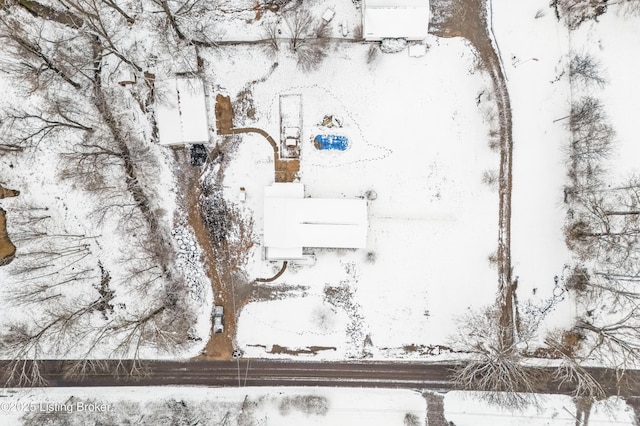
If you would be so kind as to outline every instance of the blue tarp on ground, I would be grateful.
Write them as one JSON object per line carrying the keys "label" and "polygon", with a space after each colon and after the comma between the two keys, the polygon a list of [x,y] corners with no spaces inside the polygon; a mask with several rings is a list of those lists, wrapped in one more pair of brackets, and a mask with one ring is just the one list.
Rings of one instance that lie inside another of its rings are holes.
{"label": "blue tarp on ground", "polygon": [[336,135],[317,135],[314,140],[314,145],[317,149],[324,150],[338,150],[343,151],[347,149],[349,145],[349,141],[346,136]]}

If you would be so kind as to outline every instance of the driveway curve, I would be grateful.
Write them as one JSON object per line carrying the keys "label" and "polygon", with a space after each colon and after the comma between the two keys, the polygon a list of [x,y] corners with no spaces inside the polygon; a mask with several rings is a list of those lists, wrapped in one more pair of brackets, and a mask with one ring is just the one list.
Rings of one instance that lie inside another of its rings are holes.
{"label": "driveway curve", "polygon": [[491,17],[491,0],[436,0],[432,6],[432,20],[430,30],[432,34],[442,37],[462,37],[468,40],[476,51],[481,61],[481,65],[491,78],[498,108],[500,153],[499,188],[498,248],[497,252],[498,264],[498,304],[501,308],[500,326],[501,330],[501,343],[503,348],[513,348],[514,339],[515,322],[514,307],[514,294],[515,286],[512,280],[511,253],[510,246],[511,224],[512,158],[513,145],[512,130],[512,116],[510,99],[497,43],[493,36]]}

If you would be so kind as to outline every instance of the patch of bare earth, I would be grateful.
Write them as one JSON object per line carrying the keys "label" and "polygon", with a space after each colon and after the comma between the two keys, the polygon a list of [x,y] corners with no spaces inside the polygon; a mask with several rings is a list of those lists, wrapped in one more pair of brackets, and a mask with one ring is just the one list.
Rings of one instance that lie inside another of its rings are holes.
{"label": "patch of bare earth", "polygon": [[425,399],[427,403],[427,426],[449,426],[450,424],[446,419],[444,415],[444,395],[439,393],[425,392],[422,395]]}
{"label": "patch of bare earth", "polygon": [[252,286],[250,298],[252,302],[263,301],[281,300],[298,297],[303,297],[307,296],[307,291],[310,287],[298,285],[288,285],[284,284],[272,285],[259,284],[257,283]]}
{"label": "patch of bare earth", "polygon": [[514,312],[514,297],[515,285],[512,281],[511,271],[510,242],[512,173],[512,151],[513,147],[512,130],[512,118],[510,100],[499,54],[496,50],[490,34],[491,29],[490,22],[487,18],[487,7],[486,0],[436,0],[431,2],[432,14],[430,32],[441,37],[463,37],[471,43],[477,54],[480,61],[479,66],[491,76],[499,114],[499,141],[500,147],[498,245],[497,255],[499,294],[498,303],[502,309],[500,318],[501,342],[504,348],[513,348],[515,323]]}
{"label": "patch of bare earth", "polygon": [[16,247],[9,238],[8,233],[6,227],[6,211],[0,208],[0,266],[6,265],[12,261],[14,257],[16,251]]}
{"label": "patch of bare earth", "polygon": [[199,184],[200,168],[190,166],[188,150],[176,150],[175,154],[177,166],[176,174],[179,185],[178,203],[187,213],[187,220],[194,233],[197,240],[204,253],[203,262],[205,266],[205,272],[212,285],[214,296],[214,302],[223,306],[225,313],[225,332],[220,334],[211,333],[211,337],[199,359],[230,359],[233,349],[233,338],[235,330],[235,315],[230,298],[224,297],[226,303],[218,297],[222,291],[222,280],[215,265],[215,253],[205,224],[201,213],[200,202],[200,188]]}
{"label": "patch of bare earth", "polygon": [[[10,263],[14,259],[16,248],[10,239],[7,230],[6,211],[0,208],[0,266],[4,266]],[[4,188],[0,186],[0,199],[19,195],[19,191]]]}
{"label": "patch of bare earth", "polygon": [[[287,347],[274,344],[271,350],[266,352],[272,354],[299,355],[305,355],[309,354],[316,355],[321,351],[331,350],[335,351],[337,347],[315,346],[310,346],[303,349],[292,349]],[[261,347],[265,349],[268,347],[262,345],[249,345],[255,347]]]}
{"label": "patch of bare earth", "polygon": [[275,163],[275,182],[293,182],[295,179],[300,169],[300,161],[297,159],[291,159],[283,160],[277,159]]}
{"label": "patch of bare earth", "polygon": [[[402,346],[402,350],[407,354],[412,353],[417,353],[421,356],[431,356],[443,354],[448,353],[456,353],[456,351],[451,348],[447,346],[439,345],[423,345],[410,344]],[[391,348],[380,348],[384,350]]]}

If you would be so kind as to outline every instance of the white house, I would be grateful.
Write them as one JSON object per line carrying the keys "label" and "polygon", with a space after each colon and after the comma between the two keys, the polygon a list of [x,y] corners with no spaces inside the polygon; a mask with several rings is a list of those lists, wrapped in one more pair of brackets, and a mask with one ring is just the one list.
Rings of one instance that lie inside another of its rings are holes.
{"label": "white house", "polygon": [[386,38],[402,38],[412,41],[424,40],[427,36],[430,13],[428,0],[362,0],[362,23],[364,39],[370,41],[379,41]]}
{"label": "white house", "polygon": [[304,197],[304,185],[299,183],[276,183],[265,188],[264,211],[264,237],[265,257],[270,260],[303,259],[303,248],[366,248],[368,218],[366,201],[362,199],[325,199]]}
{"label": "white house", "polygon": [[179,145],[184,144],[207,143],[209,139],[207,112],[203,81],[198,78],[182,78],[181,77],[155,81],[155,117],[158,129],[159,143],[163,145]]}

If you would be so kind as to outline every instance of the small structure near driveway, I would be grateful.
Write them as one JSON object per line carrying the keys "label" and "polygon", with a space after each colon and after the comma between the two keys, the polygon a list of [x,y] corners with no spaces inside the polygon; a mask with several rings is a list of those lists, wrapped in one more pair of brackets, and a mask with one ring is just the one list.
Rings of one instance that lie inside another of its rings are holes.
{"label": "small structure near driveway", "polygon": [[290,94],[286,95],[280,95],[279,99],[280,115],[280,156],[284,159],[300,157],[300,142],[302,126],[302,96],[299,94]]}
{"label": "small structure near driveway", "polygon": [[368,41],[380,41],[387,38],[396,39],[405,39],[409,41],[416,41],[423,40],[427,37],[430,12],[429,7],[429,0],[363,0],[362,17],[363,37]]}
{"label": "small structure near driveway", "polygon": [[157,123],[159,144],[164,145],[207,144],[209,140],[207,113],[203,81],[198,78],[179,77],[155,81],[155,118]]}
{"label": "small structure near driveway", "polygon": [[269,260],[289,260],[304,259],[303,248],[366,248],[368,223],[367,202],[363,199],[325,199],[304,197],[304,185],[300,183],[276,183],[265,188],[264,211],[264,236],[265,258]]}

